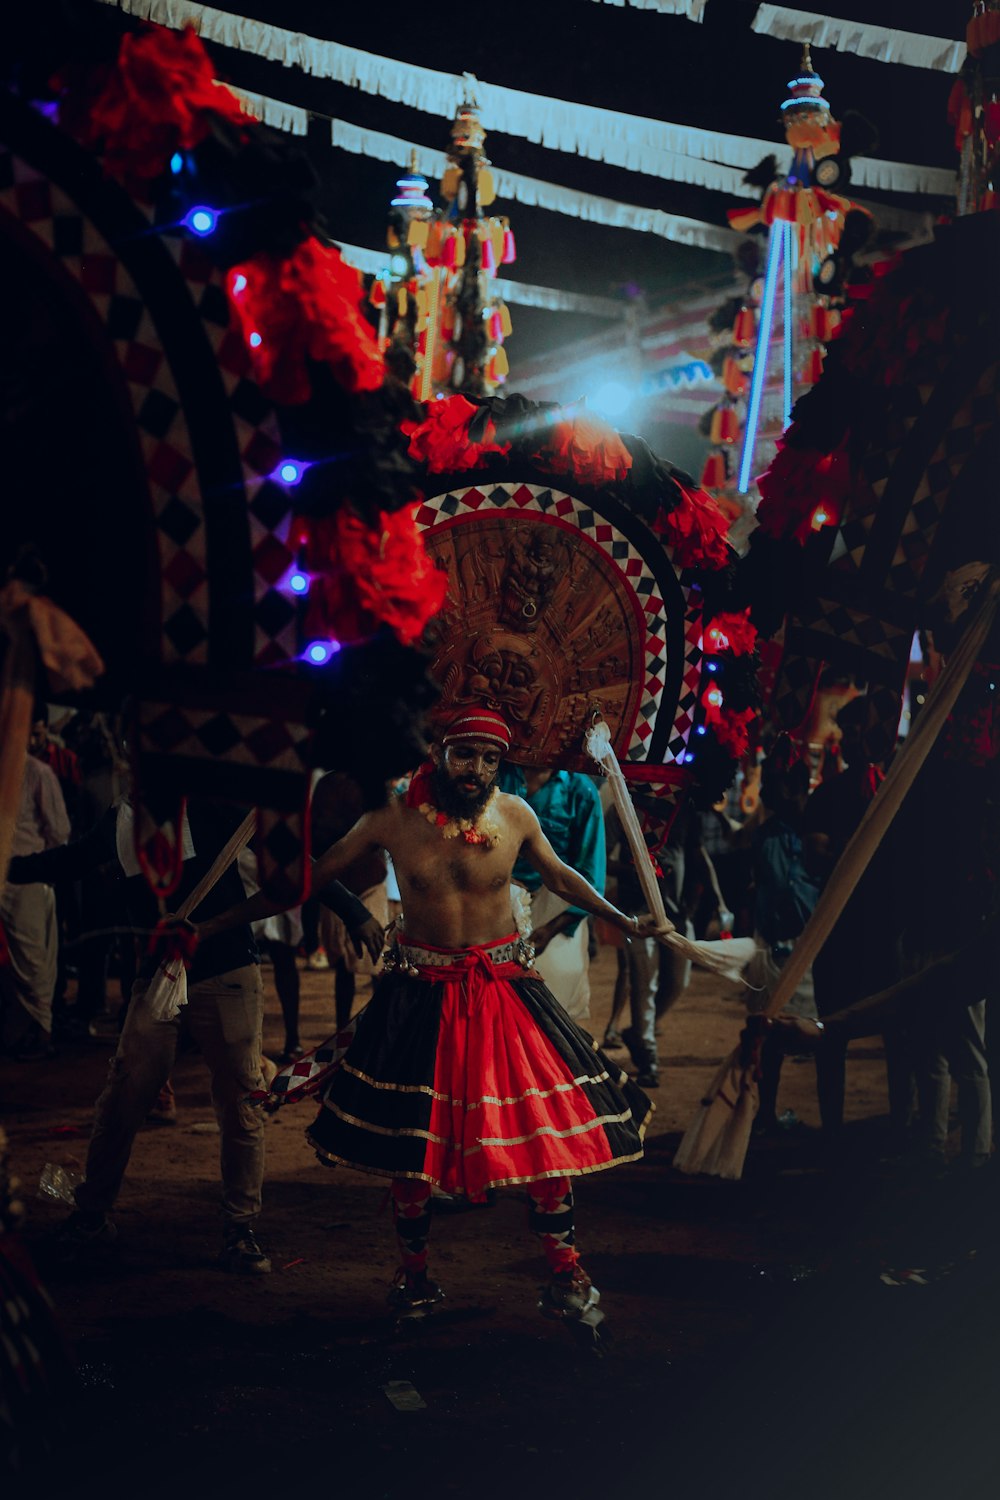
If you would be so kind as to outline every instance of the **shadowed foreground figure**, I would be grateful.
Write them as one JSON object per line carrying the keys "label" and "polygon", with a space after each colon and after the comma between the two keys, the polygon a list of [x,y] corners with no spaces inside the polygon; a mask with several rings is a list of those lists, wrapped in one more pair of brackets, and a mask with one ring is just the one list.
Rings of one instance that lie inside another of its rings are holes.
{"label": "shadowed foreground figure", "polygon": [[[471,709],[454,721],[402,796],[363,816],[349,833],[316,861],[315,881],[322,885],[367,851],[383,847],[391,855],[400,885],[406,923],[343,1061],[326,1086],[309,1138],[323,1161],[391,1177],[402,1267],[390,1301],[404,1314],[424,1311],[444,1295],[426,1273],[431,1186],[481,1202],[490,1187],[527,1185],[530,1225],[541,1238],[552,1277],[542,1294],[543,1311],[579,1326],[591,1338],[601,1318],[597,1293],[580,1264],[574,1242],[572,1178],[638,1158],[649,1101],[570,1019],[531,967],[531,950],[513,929],[510,876],[517,857],[526,858],[554,893],[636,936],[654,932],[652,918],[626,917],[557,857],[527,803],[492,786],[511,735],[498,713]],[[273,907],[262,896],[198,926],[201,937],[211,937],[227,924],[266,914]]]}

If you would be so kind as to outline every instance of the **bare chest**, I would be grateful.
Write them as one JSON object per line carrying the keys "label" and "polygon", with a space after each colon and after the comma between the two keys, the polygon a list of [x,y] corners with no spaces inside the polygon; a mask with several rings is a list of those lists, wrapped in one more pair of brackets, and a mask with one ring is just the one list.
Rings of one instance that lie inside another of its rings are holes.
{"label": "bare chest", "polygon": [[426,900],[438,893],[442,898],[457,893],[468,895],[486,895],[507,890],[518,849],[517,843],[507,830],[502,836],[500,843],[492,849],[482,845],[469,845],[459,837],[447,839],[438,829],[428,825],[425,830],[417,830],[407,843],[402,860],[397,859],[397,872],[402,884]]}

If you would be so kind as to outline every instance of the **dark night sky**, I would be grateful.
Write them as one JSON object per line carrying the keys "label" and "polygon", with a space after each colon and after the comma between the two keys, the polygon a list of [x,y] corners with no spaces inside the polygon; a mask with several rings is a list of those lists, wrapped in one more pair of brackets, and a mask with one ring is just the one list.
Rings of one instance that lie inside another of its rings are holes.
{"label": "dark night sky", "polygon": [[[494,8],[475,3],[342,4],[316,0],[221,0],[224,8],[382,55],[453,73],[472,71],[482,80],[564,99],[780,142],[779,106],[798,61],[797,46],[750,32],[756,0],[708,0],[704,23],[585,0],[511,0]],[[574,291],[609,294],[617,284],[635,283],[654,297],[691,278],[720,269],[724,258],[640,233],[610,229],[505,202],[496,206],[510,213],[519,245],[515,278]],[[955,159],[944,111],[953,77],[823,50],[813,55],[835,113],[860,108],[880,129],[879,155],[892,160],[950,167]],[[491,132],[486,145],[493,162],[514,172],[721,224],[733,200],[724,194],[635,174]],[[236,84],[439,149],[447,143],[447,121],[239,53],[213,48],[221,70]],[[316,125],[309,145],[327,190],[326,207],[333,235],[372,248],[384,242],[384,215],[395,175],[386,163],[370,162],[330,148],[322,125]],[[970,0],[830,0],[817,11],[941,36],[962,37]],[[514,387],[518,360],[601,324],[519,307],[510,351]],[[900,194],[888,200],[910,208],[924,206]]]}

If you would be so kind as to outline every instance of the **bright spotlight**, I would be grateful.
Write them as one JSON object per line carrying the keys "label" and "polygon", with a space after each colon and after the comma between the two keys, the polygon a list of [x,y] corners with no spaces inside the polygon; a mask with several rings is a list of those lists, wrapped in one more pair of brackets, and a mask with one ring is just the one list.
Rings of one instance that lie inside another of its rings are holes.
{"label": "bright spotlight", "polygon": [[632,390],[622,382],[613,380],[603,383],[589,400],[588,405],[606,417],[614,418],[623,414],[632,401]]}

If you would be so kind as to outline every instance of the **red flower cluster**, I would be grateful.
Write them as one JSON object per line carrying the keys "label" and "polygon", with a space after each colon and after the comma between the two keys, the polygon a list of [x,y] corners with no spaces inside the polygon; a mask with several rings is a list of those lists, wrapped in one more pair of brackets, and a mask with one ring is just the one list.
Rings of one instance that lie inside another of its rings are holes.
{"label": "red flower cluster", "polygon": [[467,430],[478,409],[462,395],[454,395],[443,399],[431,401],[426,408],[426,417],[422,423],[404,422],[400,428],[410,440],[409,451],[411,457],[424,464],[430,473],[455,473],[482,467],[488,454],[508,454],[511,444],[497,444],[495,426],[487,422],[484,442],[471,443]]}
{"label": "red flower cluster", "polygon": [[828,455],[815,450],[782,446],[768,470],[757,481],[762,498],[756,517],[763,532],[773,538],[792,537],[803,546],[813,531],[818,531],[825,525],[839,522],[852,489],[853,480],[846,439]]}
{"label": "red flower cluster", "polygon": [[100,90],[79,122],[83,144],[96,148],[103,141],[106,168],[135,191],[161,174],[174,151],[193,148],[208,135],[212,113],[240,125],[249,119],[239,100],[229,89],[214,82],[214,65],[191,26],[179,34],[161,26],[148,26],[123,38],[116,67],[109,71]]}
{"label": "red flower cluster", "polygon": [[301,522],[308,535],[308,565],[317,571],[310,594],[309,626],[323,629],[344,645],[372,636],[380,623],[387,624],[405,646],[414,643],[443,604],[447,588],[446,575],[434,567],[426,553],[422,535],[415,524],[416,503],[393,513],[380,515],[380,530],[372,531],[358,515],[344,508],[331,516]]}
{"label": "red flower cluster", "polygon": [[704,632],[704,646],[707,653],[730,651],[736,656],[748,655],[753,651],[757,640],[757,630],[750,620],[750,609],[743,612],[721,613],[713,617]]}
{"label": "red flower cluster", "polygon": [[359,310],[362,293],[360,275],[343,261],[338,251],[311,237],[300,243],[287,258],[261,254],[231,270],[226,281],[230,304],[240,324],[257,382],[271,399],[289,405],[309,400],[310,384],[305,359],[327,363],[340,384],[350,392],[375,390],[383,383],[384,369],[375,334]]}
{"label": "red flower cluster", "polygon": [[533,455],[534,459],[556,472],[570,475],[581,484],[598,487],[623,480],[632,466],[632,457],[616,431],[607,424],[590,415],[578,415],[571,421],[559,422],[545,433],[541,446]]}
{"label": "red flower cluster", "polygon": [[661,510],[653,524],[654,531],[664,539],[673,553],[676,564],[684,568],[700,568],[713,571],[726,567],[729,557],[726,537],[730,523],[714,499],[702,490],[691,491],[680,487],[682,498],[680,505],[671,511]]}
{"label": "red flower cluster", "polygon": [[713,724],[715,736],[720,745],[729,752],[734,759],[740,759],[746,754],[749,747],[749,727],[755,716],[753,708],[738,711],[723,709]]}

